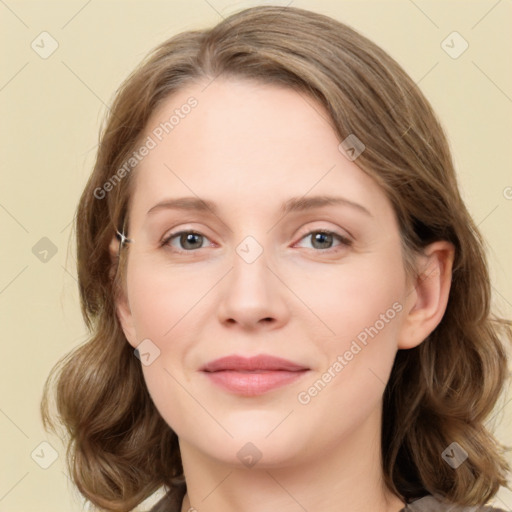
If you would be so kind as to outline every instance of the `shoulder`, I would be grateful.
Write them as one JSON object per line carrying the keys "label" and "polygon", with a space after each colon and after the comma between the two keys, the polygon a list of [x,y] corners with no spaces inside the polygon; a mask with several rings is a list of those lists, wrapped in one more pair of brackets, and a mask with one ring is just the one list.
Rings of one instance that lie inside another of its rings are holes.
{"label": "shoulder", "polygon": [[402,510],[405,512],[507,512],[502,509],[495,508],[490,506],[462,506],[448,503],[435,498],[434,496],[426,496],[406,505],[406,507]]}

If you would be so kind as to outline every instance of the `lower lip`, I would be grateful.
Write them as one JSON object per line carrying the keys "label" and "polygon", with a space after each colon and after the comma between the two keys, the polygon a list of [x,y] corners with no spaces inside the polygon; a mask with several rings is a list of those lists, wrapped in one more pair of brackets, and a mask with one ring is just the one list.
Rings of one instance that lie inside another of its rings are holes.
{"label": "lower lip", "polygon": [[281,371],[243,372],[223,370],[225,371],[207,372],[203,372],[213,383],[231,392],[242,395],[249,396],[255,396],[286,385],[298,379],[305,374],[308,370],[298,371]]}

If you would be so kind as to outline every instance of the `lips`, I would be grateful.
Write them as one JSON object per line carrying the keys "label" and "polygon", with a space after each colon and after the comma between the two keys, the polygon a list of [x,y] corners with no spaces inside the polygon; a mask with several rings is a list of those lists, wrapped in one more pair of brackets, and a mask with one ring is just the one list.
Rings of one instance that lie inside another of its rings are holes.
{"label": "lips", "polygon": [[231,370],[232,371],[296,371],[307,370],[308,368],[288,360],[268,355],[261,355],[250,357],[243,357],[235,355],[231,355],[211,361],[201,368],[202,371],[211,372]]}
{"label": "lips", "polygon": [[267,355],[260,355],[248,358],[234,355],[210,361],[200,369],[209,379],[210,381],[226,390],[239,395],[252,396],[261,394],[290,383],[304,375],[310,369],[302,365],[285,359]]}

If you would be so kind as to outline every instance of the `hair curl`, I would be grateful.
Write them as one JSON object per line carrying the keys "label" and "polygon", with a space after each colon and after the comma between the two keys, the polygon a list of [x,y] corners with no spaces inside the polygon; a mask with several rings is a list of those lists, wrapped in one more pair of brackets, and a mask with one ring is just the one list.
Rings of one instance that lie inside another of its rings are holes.
{"label": "hair curl", "polygon": [[[115,511],[129,511],[163,485],[177,503],[184,492],[178,438],[158,413],[147,391],[140,366],[123,334],[114,306],[115,293],[123,283],[123,265],[117,271],[108,249],[115,231],[125,219],[133,177],[129,175],[101,200],[94,195],[134,151],[151,114],[164,99],[195,81],[209,81],[221,75],[287,86],[324,105],[331,116],[330,122],[341,140],[354,133],[366,146],[356,164],[380,184],[392,203],[399,222],[406,258],[435,240],[449,240],[456,247],[451,290],[445,316],[431,335],[416,348],[398,351],[384,397],[382,432],[383,471],[387,487],[408,501],[431,493],[463,505],[484,505],[506,481],[505,476],[509,468],[503,456],[503,449],[483,424],[499,399],[507,374],[506,350],[499,338],[501,327],[507,340],[512,338],[510,323],[493,316],[490,311],[490,282],[482,239],[461,198],[446,137],[428,101],[399,64],[375,44],[346,25],[325,16],[297,8],[257,7],[238,12],[209,30],[181,32],[154,49],[122,85],[103,126],[94,170],[81,196],[76,217],[78,275],[82,312],[93,337],[63,358],[53,369],[45,385],[41,409],[45,428],[57,429],[48,404],[54,383],[58,418],[69,436],[68,461],[71,476],[81,493],[96,506]],[[468,460],[455,471],[440,459],[442,451],[455,440],[470,454]]]}

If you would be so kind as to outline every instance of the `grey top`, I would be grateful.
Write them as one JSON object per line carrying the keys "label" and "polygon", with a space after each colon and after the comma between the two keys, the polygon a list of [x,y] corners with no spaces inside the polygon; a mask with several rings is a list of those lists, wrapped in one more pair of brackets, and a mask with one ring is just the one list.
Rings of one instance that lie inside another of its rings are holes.
{"label": "grey top", "polygon": [[[440,501],[434,497],[429,495],[416,500],[402,508],[400,512],[506,512],[505,510],[496,508],[489,506],[470,506],[464,507],[443,502]],[[149,512],[181,512],[182,500],[185,493],[185,487],[183,487],[178,497],[170,499],[169,495],[164,496]]]}
{"label": "grey top", "polygon": [[406,505],[400,512],[476,512],[507,512],[502,509],[495,508],[490,506],[461,506],[439,501],[439,500],[432,496],[426,496]]}

